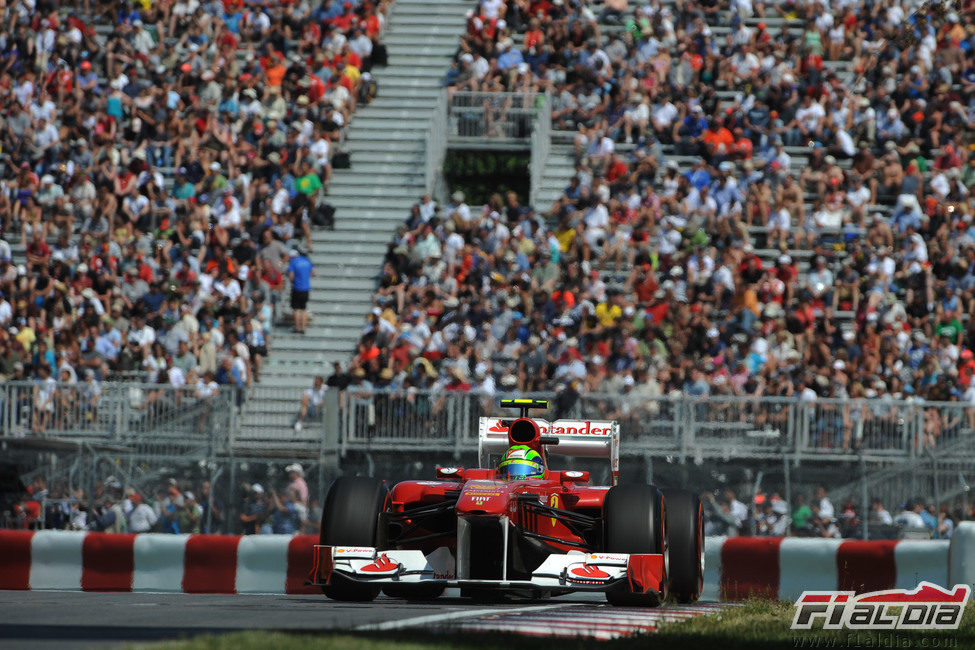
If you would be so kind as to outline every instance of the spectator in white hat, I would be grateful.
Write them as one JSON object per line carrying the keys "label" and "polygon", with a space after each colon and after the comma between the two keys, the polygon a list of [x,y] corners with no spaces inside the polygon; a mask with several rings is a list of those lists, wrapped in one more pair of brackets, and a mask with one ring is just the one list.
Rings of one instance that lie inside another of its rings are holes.
{"label": "spectator in white hat", "polygon": [[304,472],[302,466],[296,462],[286,467],[290,481],[287,491],[297,493],[298,500],[302,505],[307,508],[309,492],[307,484],[304,478]]}

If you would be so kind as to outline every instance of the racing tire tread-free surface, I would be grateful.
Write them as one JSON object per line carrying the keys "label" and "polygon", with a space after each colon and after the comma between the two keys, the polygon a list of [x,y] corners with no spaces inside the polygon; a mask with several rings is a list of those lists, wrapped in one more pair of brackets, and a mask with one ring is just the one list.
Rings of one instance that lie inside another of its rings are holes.
{"label": "racing tire tread-free surface", "polygon": [[[337,478],[330,488],[324,503],[321,523],[320,544],[331,546],[357,546],[374,547],[376,543],[379,515],[385,508],[388,493],[384,481],[369,477],[344,477]],[[322,587],[323,594],[334,600],[360,602],[371,601],[379,595],[380,587],[351,581],[334,571],[329,584]]]}
{"label": "racing tire tread-free surface", "polygon": [[703,569],[702,565],[703,541],[703,524],[701,502],[699,496],[684,490],[664,490],[666,512],[669,592],[679,604],[689,604],[694,602],[700,597],[703,586]]}
{"label": "racing tire tread-free surface", "polygon": [[[622,485],[613,487],[608,491],[604,501],[605,551],[611,553],[642,554],[653,554],[664,553],[666,548],[666,530],[665,501],[661,492],[652,485]],[[667,595],[665,586],[659,593],[636,594],[624,588],[606,592],[607,601],[616,606],[657,606]]]}

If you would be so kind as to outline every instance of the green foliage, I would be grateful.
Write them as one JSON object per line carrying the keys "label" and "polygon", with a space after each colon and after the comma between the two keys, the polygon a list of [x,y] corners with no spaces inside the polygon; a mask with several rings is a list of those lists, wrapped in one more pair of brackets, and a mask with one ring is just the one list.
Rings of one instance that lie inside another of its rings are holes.
{"label": "green foliage", "polygon": [[477,205],[486,203],[492,194],[513,191],[517,193],[522,204],[528,202],[530,187],[529,169],[530,165],[530,152],[521,151],[448,150],[443,167],[444,176],[451,191],[460,190],[465,193],[467,204]]}

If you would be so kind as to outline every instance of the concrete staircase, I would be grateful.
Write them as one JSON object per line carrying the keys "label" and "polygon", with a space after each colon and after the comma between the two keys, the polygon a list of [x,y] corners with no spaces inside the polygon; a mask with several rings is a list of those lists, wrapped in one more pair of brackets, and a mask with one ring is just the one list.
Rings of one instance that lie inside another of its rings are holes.
{"label": "concrete staircase", "polygon": [[[410,208],[424,192],[425,153],[427,124],[441,92],[442,82],[464,26],[468,2],[443,3],[436,0],[398,0],[393,4],[383,41],[389,51],[389,66],[372,71],[378,83],[378,95],[371,105],[359,108],[352,119],[346,144],[351,153],[351,169],[334,170],[328,200],[336,209],[336,230],[314,232],[311,259],[316,264],[309,304],[312,321],[305,336],[294,334],[284,327],[276,328],[261,382],[243,408],[241,438],[256,440],[281,439],[298,408],[301,391],[311,385],[314,374],[330,374],[332,362],[349,360],[372,303],[372,296],[385,251],[396,227],[408,217]],[[306,438],[309,444],[318,433],[306,431],[294,437]]]}

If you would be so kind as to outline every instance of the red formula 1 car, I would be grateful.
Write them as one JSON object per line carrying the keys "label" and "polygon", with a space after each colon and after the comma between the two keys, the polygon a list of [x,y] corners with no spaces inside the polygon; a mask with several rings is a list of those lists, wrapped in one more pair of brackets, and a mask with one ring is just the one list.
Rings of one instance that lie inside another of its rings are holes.
{"label": "red formula 1 car", "polygon": [[[461,595],[490,600],[506,594],[535,598],[578,591],[603,591],[611,604],[656,605],[669,596],[685,604],[700,596],[703,574],[703,537],[701,504],[696,495],[681,491],[662,491],[650,485],[618,485],[619,427],[615,422],[567,421],[548,422],[528,417],[528,408],[547,408],[547,402],[528,400],[503,400],[500,405],[522,409],[519,419],[480,418],[479,444],[481,469],[438,468],[436,480],[399,482],[390,491],[382,480],[364,477],[341,477],[330,488],[323,510],[320,544],[314,547],[314,566],[310,580],[333,600],[369,601],[379,594],[412,599],[437,598],[446,587],[460,587]],[[547,449],[564,456],[608,457],[612,463],[613,487],[588,485],[589,472],[548,470]],[[545,463],[534,478],[514,478],[489,463],[492,455],[509,453],[514,447]]]}

